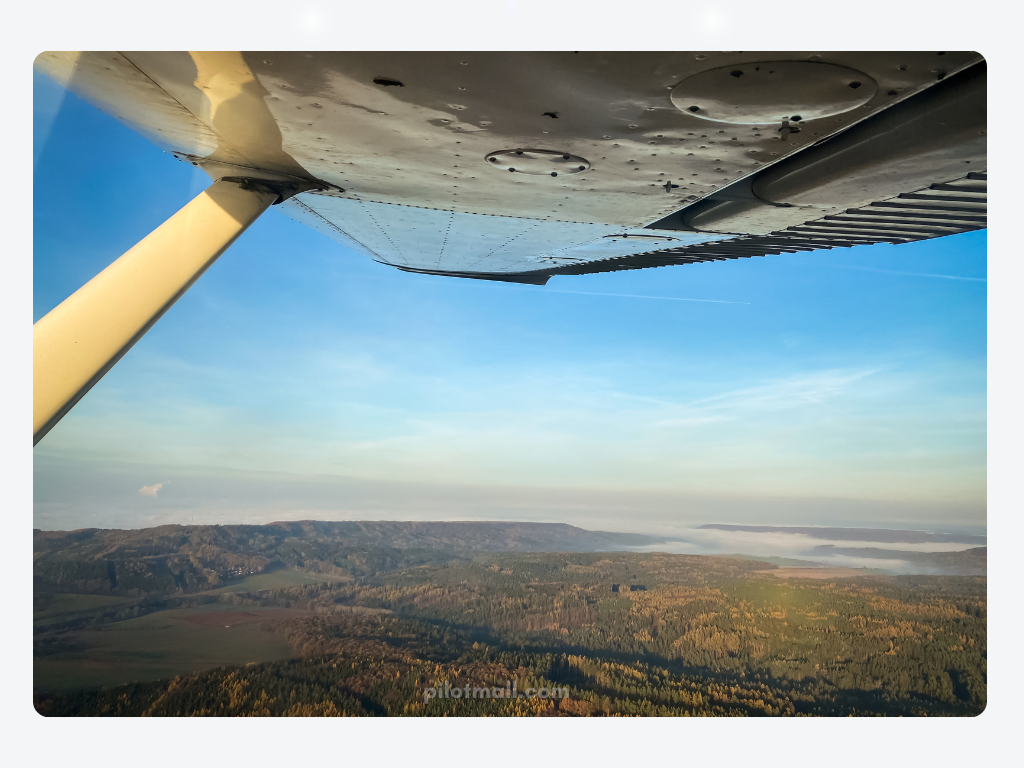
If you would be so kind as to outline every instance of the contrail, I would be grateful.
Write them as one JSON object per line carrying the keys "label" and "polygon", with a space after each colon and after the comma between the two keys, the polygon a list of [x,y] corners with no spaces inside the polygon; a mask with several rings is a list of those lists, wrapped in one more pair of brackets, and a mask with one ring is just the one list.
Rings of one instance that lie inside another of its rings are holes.
{"label": "contrail", "polygon": [[571,291],[551,289],[545,289],[543,293],[552,293],[599,296],[628,298],[641,299],[649,299],[690,302],[711,303],[734,304],[750,305],[749,302],[701,299],[674,297],[643,295],[591,292]]}
{"label": "contrail", "polygon": [[833,268],[866,271],[885,274],[907,276],[913,276],[945,279],[978,282],[987,282],[987,278],[982,278],[952,275],[929,273],[921,273],[897,271],[858,266],[836,265],[825,265]]}

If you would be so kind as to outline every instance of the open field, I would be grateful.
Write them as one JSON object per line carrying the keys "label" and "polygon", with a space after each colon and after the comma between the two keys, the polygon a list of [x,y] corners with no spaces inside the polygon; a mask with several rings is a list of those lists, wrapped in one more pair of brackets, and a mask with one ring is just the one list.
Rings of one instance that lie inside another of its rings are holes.
{"label": "open field", "polygon": [[275,570],[254,574],[246,577],[240,581],[209,591],[204,594],[215,595],[230,593],[255,592],[262,590],[275,589],[313,584],[337,582],[352,580],[348,577],[308,573],[288,568],[280,568]]}
{"label": "open field", "polygon": [[780,567],[776,569],[759,571],[780,578],[793,578],[828,579],[861,577],[878,573],[869,569],[841,567],[828,568],[792,567]]}
{"label": "open field", "polygon": [[746,554],[715,554],[716,557],[764,562],[783,567],[821,568],[825,564],[815,561],[783,557],[769,556],[758,556]]}
{"label": "open field", "polygon": [[37,604],[33,612],[33,624],[40,626],[90,615],[99,610],[132,602],[131,598],[116,596],[66,593],[49,593],[37,600]]}
{"label": "open field", "polygon": [[34,663],[34,688],[38,691],[58,691],[119,685],[130,682],[155,680],[181,674],[208,670],[220,666],[279,660],[296,655],[285,637],[260,628],[261,622],[279,619],[292,619],[309,614],[304,610],[281,608],[251,608],[211,605],[199,608],[167,610],[112,624],[101,630],[85,630],[68,633],[66,647],[55,653],[37,657]]}

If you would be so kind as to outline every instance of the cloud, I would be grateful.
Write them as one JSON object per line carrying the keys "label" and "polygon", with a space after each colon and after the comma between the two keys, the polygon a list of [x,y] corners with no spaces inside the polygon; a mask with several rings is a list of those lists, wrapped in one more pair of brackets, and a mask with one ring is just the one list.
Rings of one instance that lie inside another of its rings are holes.
{"label": "cloud", "polygon": [[822,404],[827,400],[850,392],[856,383],[862,392],[861,380],[873,376],[881,371],[881,367],[856,370],[827,370],[806,374],[797,375],[746,388],[726,392],[691,401],[691,408],[704,410],[717,409],[742,409],[757,408],[763,410],[777,410],[801,405],[805,403]]}
{"label": "cloud", "polygon": [[139,494],[147,496],[156,497],[159,490],[163,487],[163,483],[158,483],[149,486],[145,486],[139,489]]}

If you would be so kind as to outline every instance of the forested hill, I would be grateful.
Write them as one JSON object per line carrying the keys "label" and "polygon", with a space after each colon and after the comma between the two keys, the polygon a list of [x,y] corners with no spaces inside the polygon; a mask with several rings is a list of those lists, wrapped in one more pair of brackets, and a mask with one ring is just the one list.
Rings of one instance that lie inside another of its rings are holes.
{"label": "forested hill", "polygon": [[565,551],[614,551],[636,546],[663,543],[674,539],[636,534],[593,531],[556,523],[471,522],[366,521],[350,522],[300,521],[271,523],[266,525],[222,525],[192,526],[170,525],[140,529],[85,529],[74,531],[34,531],[35,552],[61,550],[108,551],[112,548],[155,548],[164,553],[183,546],[207,544],[236,550],[255,538],[263,542],[303,541],[335,543],[344,546],[379,546],[400,549],[432,549],[456,551],[519,551],[528,552]]}
{"label": "forested hill", "polygon": [[218,587],[235,578],[279,565],[325,572],[340,570],[352,576],[384,569],[410,566],[474,552],[590,552],[623,550],[632,547],[665,543],[671,539],[634,534],[590,531],[564,524],[491,522],[343,522],[299,521],[258,525],[164,526],[133,530],[84,529],[72,532],[34,530],[34,573],[37,587],[104,593],[194,592]]}
{"label": "forested hill", "polygon": [[[35,653],[36,710],[49,715],[831,715],[976,715],[984,709],[987,695],[987,603],[984,577],[882,576],[806,578],[750,561],[663,553],[505,553],[479,554],[348,578],[295,578],[300,572],[286,571],[275,587],[259,575],[243,590],[154,598],[38,593]],[[519,689],[568,687],[568,698],[558,701],[424,699],[426,686],[500,686],[517,679]],[[115,687],[102,690],[102,671]],[[283,638],[292,652],[276,649]]]}

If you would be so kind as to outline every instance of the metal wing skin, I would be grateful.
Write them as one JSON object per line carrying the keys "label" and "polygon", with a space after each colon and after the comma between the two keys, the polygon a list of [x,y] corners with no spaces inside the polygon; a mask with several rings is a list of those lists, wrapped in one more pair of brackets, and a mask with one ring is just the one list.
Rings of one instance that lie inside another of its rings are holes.
{"label": "metal wing skin", "polygon": [[552,275],[628,269],[877,242],[903,242],[984,227],[986,64],[971,52],[774,52],[508,53],[93,52],[40,54],[36,65],[102,110],[116,116],[186,162],[196,163],[216,178],[245,176],[294,181],[302,191],[281,204],[281,211],[368,257],[407,271],[542,283]]}
{"label": "metal wing skin", "polygon": [[901,243],[983,228],[987,185],[985,61],[971,52],[366,53],[323,52],[46,52],[34,64],[66,87],[212,178],[210,187],[34,325],[34,439],[37,443],[147,331],[250,224],[271,206],[371,259],[411,272],[545,285],[551,276],[594,273],[873,243]]}

